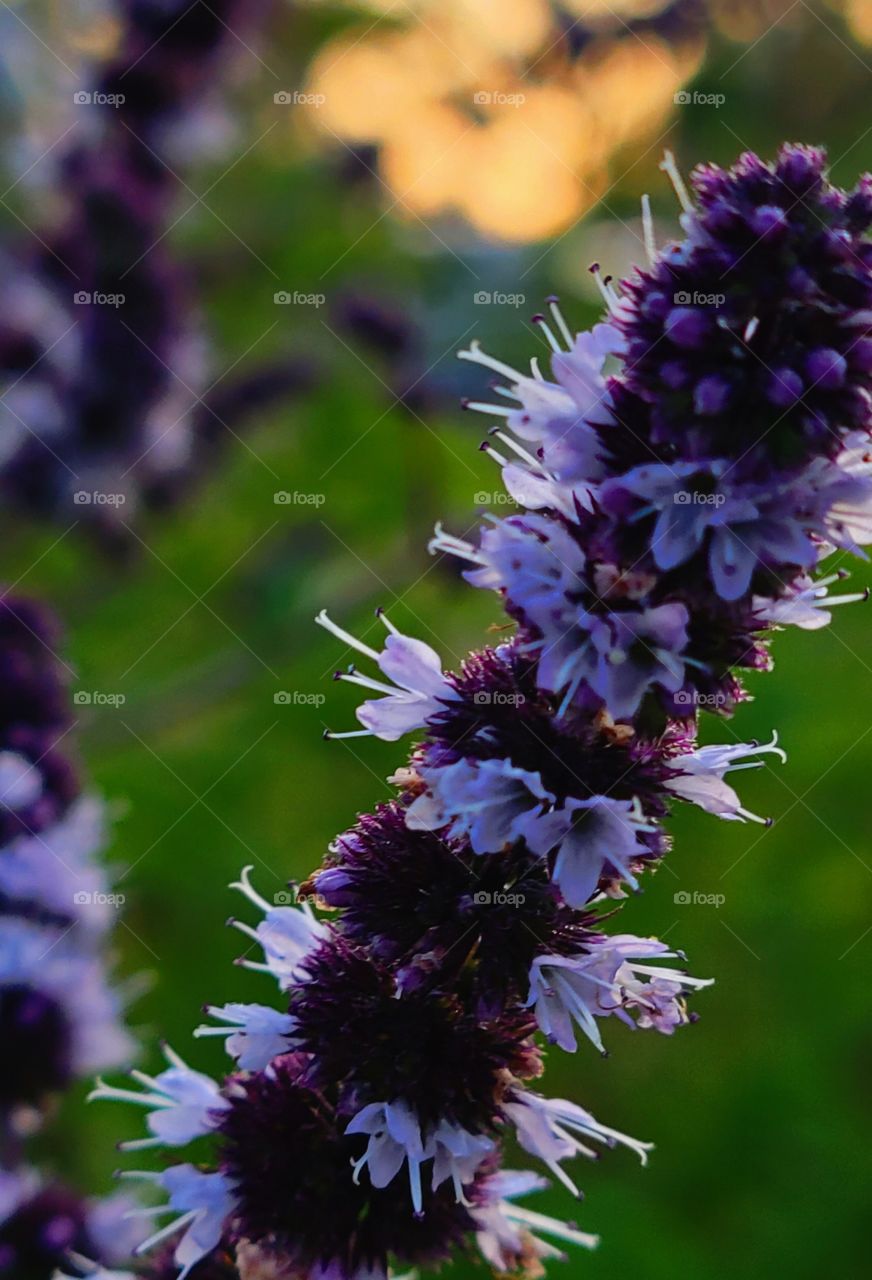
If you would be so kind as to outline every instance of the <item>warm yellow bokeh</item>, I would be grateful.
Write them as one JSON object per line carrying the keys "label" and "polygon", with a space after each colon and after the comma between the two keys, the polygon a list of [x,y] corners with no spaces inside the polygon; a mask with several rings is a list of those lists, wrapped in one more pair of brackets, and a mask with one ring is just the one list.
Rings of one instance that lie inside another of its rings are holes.
{"label": "warm yellow bokeh", "polygon": [[846,21],[853,35],[864,44],[872,44],[872,0],[846,0],[844,11]]}
{"label": "warm yellow bokeh", "polygon": [[[608,186],[618,151],[656,141],[673,111],[675,93],[696,70],[703,50],[700,39],[673,45],[644,30],[627,35],[625,19],[615,23],[617,13],[633,18],[658,11],[659,0],[627,0],[611,13],[619,34],[603,31],[580,52],[570,56],[548,0],[367,0],[367,10],[384,16],[332,39],[312,63],[307,89],[318,98],[309,118],[315,133],[348,144],[371,144],[378,148],[380,172],[396,214],[410,218],[460,214],[480,232],[505,241],[522,242],[560,233],[578,219]],[[572,12],[597,17],[608,14],[600,0],[577,1]]]}

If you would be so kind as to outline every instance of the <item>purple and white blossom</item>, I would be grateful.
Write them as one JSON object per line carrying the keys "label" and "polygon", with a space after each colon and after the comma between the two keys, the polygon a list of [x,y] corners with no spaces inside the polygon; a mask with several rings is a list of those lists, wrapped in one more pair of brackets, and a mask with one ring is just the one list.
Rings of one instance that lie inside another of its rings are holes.
{"label": "purple and white blossom", "polygon": [[761,623],[776,626],[794,625],[804,630],[817,630],[829,625],[832,619],[829,609],[845,604],[868,600],[869,591],[844,593],[840,595],[830,596],[829,589],[834,583],[844,581],[848,571],[840,571],[817,579],[805,574],[798,575],[779,598],[754,597],[752,603],[754,613]]}
{"label": "purple and white blossom", "polygon": [[268,973],[275,978],[283,991],[294,984],[300,975],[302,962],[317,944],[328,936],[328,927],[316,918],[309,903],[304,901],[297,907],[271,905],[253,887],[250,880],[252,866],[248,866],[242,871],[240,880],[232,885],[264,913],[264,919],[254,929],[243,921],[232,920],[233,926],[254,940],[263,949],[264,963],[241,959],[242,966],[250,970]]}
{"label": "purple and white blossom", "polygon": [[361,675],[354,669],[336,674],[338,679],[381,693],[382,697],[363,701],[356,713],[364,730],[328,735],[334,737],[376,736],[387,741],[394,741],[425,724],[428,717],[438,711],[443,701],[451,698],[452,692],[443,672],[441,660],[436,652],[422,641],[402,635],[389,621],[382,610],[378,615],[388,631],[383,650],[378,652],[339,627],[322,611],[315,621],[343,642],[374,662],[392,684]]}
{"label": "purple and white blossom", "polygon": [[207,1011],[220,1025],[201,1025],[194,1030],[194,1037],[214,1036],[224,1037],[226,1052],[237,1061],[240,1070],[261,1070],[267,1067],[273,1058],[289,1051],[295,1022],[291,1015],[261,1004],[235,1002],[219,1006],[208,1006]]}
{"label": "purple and white blossom", "polygon": [[677,795],[726,820],[751,821],[766,825],[767,821],[743,807],[736,791],[725,780],[726,774],[742,770],[762,767],[765,762],[749,758],[766,754],[774,755],[784,763],[787,757],[785,752],[779,747],[777,733],[769,743],[740,743],[732,745],[714,745],[698,747],[691,752],[674,757],[670,763],[680,773],[663,784]]}
{"label": "purple and white blossom", "polygon": [[585,506],[590,505],[586,495],[607,473],[604,442],[597,428],[607,427],[611,421],[609,392],[603,370],[607,359],[621,354],[625,344],[618,330],[608,323],[596,325],[591,331],[572,335],[554,299],[550,309],[564,348],[543,316],[536,318],[551,347],[551,365],[555,380],[544,379],[535,360],[531,364],[531,375],[524,375],[483,352],[476,341],[458,355],[462,359],[482,366],[505,378],[509,385],[496,388],[508,403],[503,404],[466,401],[466,407],[503,419],[509,432],[534,446],[547,471],[564,486],[571,486]]}
{"label": "purple and white blossom", "polygon": [[165,1240],[183,1232],[174,1252],[174,1259],[180,1269],[178,1280],[185,1280],[193,1268],[218,1246],[222,1238],[226,1223],[236,1204],[236,1200],[230,1180],[221,1173],[204,1173],[188,1163],[170,1166],[162,1173],[140,1172],[121,1174],[125,1177],[152,1183],[169,1193],[167,1203],[154,1208],[136,1210],[137,1216],[155,1218],[172,1212],[178,1215],[169,1223],[155,1232],[136,1249],[138,1255],[146,1253]]}
{"label": "purple and white blossom", "polygon": [[582,1155],[589,1159],[596,1159],[599,1153],[586,1143],[592,1142],[609,1147],[623,1145],[636,1152],[643,1165],[647,1163],[648,1154],[654,1144],[639,1141],[599,1123],[590,1113],[569,1100],[546,1098],[524,1089],[513,1090],[503,1109],[506,1116],[515,1126],[519,1143],[525,1151],[543,1161],[557,1178],[576,1196],[580,1194],[574,1182],[562,1167],[561,1161]]}
{"label": "purple and white blossom", "polygon": [[445,828],[450,838],[467,837],[474,852],[480,854],[495,852],[526,835],[540,813],[554,803],[556,797],[545,789],[539,774],[513,766],[508,760],[461,760],[441,768],[421,769],[421,775],[428,789],[413,800],[406,814],[406,822],[412,830],[436,831]]}
{"label": "purple and white blossom", "polygon": [[164,1054],[169,1064],[169,1068],[153,1078],[138,1070],[131,1071],[131,1077],[146,1090],[142,1093],[109,1085],[100,1080],[88,1100],[114,1100],[149,1108],[146,1124],[152,1136],[123,1144],[123,1149],[134,1150],[165,1146],[172,1147],[185,1146],[195,1139],[210,1132],[220,1121],[220,1113],[229,1105],[221,1095],[219,1087],[210,1077],[192,1070],[169,1046],[164,1046]]}
{"label": "purple and white blossom", "polygon": [[638,889],[638,881],[633,869],[633,862],[649,853],[642,837],[657,830],[646,818],[637,800],[617,800],[604,796],[593,796],[585,800],[569,797],[562,807],[547,814],[530,817],[523,823],[522,833],[531,849],[540,855],[556,851],[552,875],[566,904],[579,909],[591,898],[606,868],[610,867],[633,889]]}
{"label": "purple and white blossom", "polygon": [[431,1186],[435,1191],[446,1179],[451,1181],[458,1201],[464,1203],[463,1186],[472,1180],[482,1161],[495,1146],[492,1139],[465,1131],[461,1126],[444,1121],[429,1130],[422,1131],[421,1124],[409,1106],[400,1099],[389,1103],[369,1103],[355,1115],[346,1128],[346,1134],[361,1134],[368,1137],[367,1149],[354,1165],[354,1179],[358,1180],[365,1167],[374,1188],[385,1188],[406,1164],[412,1205],[416,1214],[423,1212],[422,1167],[427,1161],[433,1161]]}
{"label": "purple and white blossom", "polygon": [[[685,800],[725,819],[762,821],[742,804],[728,777],[782,751],[777,742],[698,746],[698,721],[704,707],[729,715],[745,698],[741,672],[768,669],[771,630],[785,620],[813,630],[835,576],[810,576],[834,549],[855,552],[872,540],[872,246],[872,182],[846,194],[828,184],[822,152],[792,145],[769,166],[747,154],[728,172],[709,166],[694,174],[692,200],[670,156],[665,163],[682,201],[684,241],[658,252],[647,204],[642,211],[649,260],[618,290],[595,272],[610,318],[590,334],[573,336],[558,308],[536,321],[552,351],[553,380],[522,374],[472,347],[463,357],[500,375],[505,404],[467,403],[503,422],[488,449],[524,512],[487,519],[475,543],[438,531],[430,549],[461,559],[470,584],[497,592],[515,633],[446,674],[435,650],[388,627],[384,648],[369,647],[320,614],[319,624],[374,663],[386,681],[348,671],[340,677],[375,693],[357,712],[365,733],[393,741],[413,730],[422,737],[391,779],[399,794],[338,838],[309,882],[337,914],[328,927],[308,911],[269,905],[243,876],[238,886],[266,916],[258,927],[238,926],[264,949],[265,963],[243,962],[278,979],[285,1005],[210,1005],[217,1024],[198,1033],[223,1037],[241,1069],[220,1085],[178,1066],[145,1083],[152,1138],[208,1137],[216,1149],[209,1173],[184,1165],[156,1176],[183,1215],[148,1243],[186,1231],[175,1256],[184,1276],[223,1236],[241,1241],[247,1271],[267,1266],[315,1280],[385,1280],[389,1259],[405,1266],[440,1261],[474,1235],[485,1260],[503,1274],[561,1254],[544,1236],[593,1248],[597,1238],[513,1202],[543,1180],[500,1169],[501,1140],[508,1131],[576,1195],[565,1161],[623,1144],[646,1160],[650,1146],[602,1124],[576,1102],[531,1092],[543,1065],[542,1039],[575,1053],[580,1033],[603,1054],[602,1018],[667,1035],[693,1020],[687,1000],[712,982],[685,973],[682,954],[657,939],[604,931],[619,898],[669,846],[666,824],[674,801]],[[714,292],[723,279],[727,297],[718,317],[680,298]],[[24,778],[9,767],[13,792]]]}
{"label": "purple and white blossom", "polygon": [[610,489],[632,493],[646,504],[632,516],[634,520],[657,514],[650,537],[650,551],[659,570],[668,571],[684,564],[705,546],[708,566],[714,588],[721,598],[730,602],[746,595],[757,568],[788,564],[804,570],[816,565],[819,553],[813,534],[825,534],[825,526],[818,529],[808,515],[808,480],[803,477],[785,484],[734,484],[730,479],[730,464],[724,459],[701,464],[696,462],[644,465],[610,482]]}
{"label": "purple and white blossom", "polygon": [[549,954],[538,955],[531,966],[528,1005],[534,1008],[539,1027],[548,1040],[569,1052],[577,1051],[575,1025],[602,1054],[606,1052],[596,1020],[614,1015],[629,1026],[644,1029],[653,1028],[667,1034],[688,1021],[682,995],[709,985],[713,980],[698,979],[669,967],[644,963],[650,958],[665,959],[680,958],[661,941],[626,935],[617,935],[587,944],[584,951],[572,956]]}
{"label": "purple and white blossom", "polygon": [[599,1237],[558,1220],[516,1204],[515,1198],[545,1188],[547,1181],[530,1172],[505,1170],[492,1175],[485,1185],[483,1203],[472,1212],[476,1227],[476,1242],[483,1257],[497,1274],[512,1274],[531,1254],[538,1259],[566,1260],[566,1254],[541,1236],[547,1236],[582,1248],[593,1249],[599,1245]]}

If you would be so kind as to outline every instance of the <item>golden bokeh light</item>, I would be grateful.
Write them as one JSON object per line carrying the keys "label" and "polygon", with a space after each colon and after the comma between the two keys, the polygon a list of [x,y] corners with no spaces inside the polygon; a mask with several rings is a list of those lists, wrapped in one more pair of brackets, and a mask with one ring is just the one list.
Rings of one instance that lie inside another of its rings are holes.
{"label": "golden bokeh light", "polygon": [[[648,29],[629,32],[624,18],[577,50],[569,50],[548,0],[422,0],[399,7],[369,0],[365,8],[387,18],[351,28],[329,41],[311,65],[307,88],[319,104],[309,112],[309,126],[323,141],[375,145],[387,201],[401,217],[463,216],[480,234],[519,244],[559,233],[580,218],[609,183],[618,151],[657,139],[674,109],[674,94],[699,66],[704,44],[699,36],[671,44]],[[647,16],[661,8],[660,0],[623,0],[620,15]],[[588,13],[598,17],[608,12],[597,0],[585,0]]]}

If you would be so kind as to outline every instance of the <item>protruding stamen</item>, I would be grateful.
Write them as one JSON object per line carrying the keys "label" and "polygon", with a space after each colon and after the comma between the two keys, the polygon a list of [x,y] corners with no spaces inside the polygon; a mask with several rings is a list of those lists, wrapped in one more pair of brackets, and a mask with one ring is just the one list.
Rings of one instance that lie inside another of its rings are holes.
{"label": "protruding stamen", "polygon": [[386,611],[383,606],[378,606],[375,611],[375,615],[383,624],[390,634],[397,635],[401,634],[399,630],[390,620],[387,615]]}
{"label": "protruding stamen", "polygon": [[326,610],[322,610],[315,618],[315,622],[327,630],[350,647],[377,662],[379,655],[371,648],[332,622],[328,616]]}
{"label": "protruding stamen", "polygon": [[250,881],[250,875],[253,869],[253,864],[243,868],[239,880],[231,883],[228,887],[239,891],[258,908],[265,913],[272,911],[272,906],[255,890]]}
{"label": "protruding stamen", "polygon": [[508,460],[494,448],[489,442],[485,441],[480,445],[480,451],[492,457],[501,467],[505,467],[509,465]]}
{"label": "protruding stamen", "polygon": [[559,300],[556,296],[550,295],[547,300],[551,312],[558,329],[566,344],[567,349],[571,351],[574,344],[574,339],[559,307]]}
{"label": "protruding stamen", "polygon": [[523,377],[518,371],[489,355],[482,350],[478,341],[474,340],[470,344],[470,348],[458,352],[458,358],[490,368],[506,377],[513,382],[519,382]]}
{"label": "protruding stamen", "polygon": [[[602,276],[600,265],[594,262],[589,269],[590,273],[593,277],[602,296],[607,308],[611,314],[615,314],[619,308],[619,300],[615,292],[608,283]],[[608,281],[612,278],[608,276]]]}
{"label": "protruding stamen", "polygon": [[172,1236],[185,1227],[194,1222],[197,1216],[198,1210],[191,1210],[161,1229],[136,1247],[133,1252],[136,1257],[142,1256],[164,1240]]}
{"label": "protruding stamen", "polygon": [[558,1239],[592,1249],[597,1247],[600,1241],[598,1236],[588,1233],[584,1233],[579,1230],[548,1216],[515,1204],[508,1204],[503,1207],[506,1216],[519,1224],[544,1231]]}
{"label": "protruding stamen", "polygon": [[538,470],[542,470],[541,463],[534,456],[501,430],[497,428],[491,433],[509,448],[511,449],[529,465]]}
{"label": "protruding stamen", "polygon": [[494,416],[508,417],[517,410],[513,407],[494,404],[487,402],[467,400],[464,403],[464,408]]}
{"label": "protruding stamen", "polygon": [[649,195],[645,193],[641,199],[643,234],[645,249],[649,264],[653,265],[656,261],[657,253],[655,233]]}
{"label": "protruding stamen", "polygon": [[539,327],[544,334],[553,352],[557,354],[561,354],[562,350],[544,316],[539,313],[531,317],[531,322]]}
{"label": "protruding stamen", "polygon": [[659,167],[669,177],[683,211],[692,212],[694,207],[672,152],[667,149],[664,154],[664,158]]}

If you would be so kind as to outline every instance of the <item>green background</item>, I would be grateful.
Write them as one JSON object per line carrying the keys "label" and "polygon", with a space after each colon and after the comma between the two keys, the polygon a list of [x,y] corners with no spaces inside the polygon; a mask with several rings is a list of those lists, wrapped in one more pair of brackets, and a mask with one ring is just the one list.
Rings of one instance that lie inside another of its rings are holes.
{"label": "green background", "polygon": [[[75,688],[125,694],[124,707],[79,708],[79,752],[96,789],[122,806],[110,855],[127,901],[113,940],[123,975],[150,974],[154,985],[133,1007],[148,1070],[159,1066],[158,1041],[164,1036],[194,1064],[218,1073],[223,1061],[219,1044],[189,1038],[204,1002],[274,998],[269,979],[232,966],[245,940],[223,925],[230,912],[255,917],[226,886],[248,862],[267,897],[317,865],[329,840],[390,790],[383,779],[403,757],[402,744],[322,742],[323,727],[352,727],[354,692],[330,682],[339,647],[312,623],[322,605],[357,634],[377,634],[376,605],[455,662],[499,616],[496,600],[468,589],[426,554],[427,534],[439,516],[459,533],[474,525],[477,493],[498,488],[491,464],[476,451],[483,425],[452,407],[417,418],[391,402],[388,370],[367,352],[346,349],[331,332],[330,304],[348,285],[378,289],[424,325],[431,363],[453,377],[451,352],[474,332],[511,361],[542,346],[527,318],[553,290],[579,326],[595,318],[590,302],[574,296],[600,211],[555,244],[508,250],[460,235],[458,253],[471,272],[419,230],[383,217],[379,189],[340,184],[333,158],[295,157],[290,145],[283,156],[254,147],[209,200],[276,275],[259,266],[206,210],[194,210],[172,233],[176,250],[199,266],[219,373],[257,340],[257,356],[291,349],[320,361],[324,376],[304,402],[266,415],[239,443],[229,439],[206,482],[171,516],[137,518],[138,554],[125,566],[102,556],[80,529],[46,528],[6,514],[0,564],[5,581],[52,603],[65,620]],[[829,630],[777,636],[775,673],[749,682],[755,698],[726,726],[706,725],[708,741],[766,738],[776,726],[790,761],[740,777],[745,804],[776,819],[771,829],[725,823],[686,808],[674,816],[675,852],[623,912],[622,928],[662,936],[687,951],[692,972],[718,981],[694,1001],[701,1021],[669,1038],[607,1025],[608,1060],[582,1043],[575,1058],[550,1053],[547,1091],[579,1100],[604,1122],[657,1144],[647,1170],[621,1150],[575,1172],[587,1199],[576,1211],[560,1190],[536,1203],[603,1235],[598,1253],[575,1255],[559,1274],[633,1280],[861,1276],[867,1268],[872,867],[868,612],[860,604],[838,611]],[[750,50],[717,40],[695,88],[728,95],[725,105],[677,114],[671,140],[685,169],[703,159],[731,160],[745,143],[769,154],[784,136],[827,142],[844,182],[872,163],[869,59],[830,9],[817,18],[800,4],[800,20],[772,30]],[[42,1147],[46,1159],[94,1192],[109,1189],[117,1138],[139,1133],[139,1115],[108,1106],[83,1110],[84,1087],[66,1100]],[[615,215],[634,217],[643,178],[663,219],[675,218],[671,196],[651,157],[608,197]],[[322,34],[315,17],[273,34],[269,60],[291,79]],[[269,77],[259,77],[241,94],[241,151],[262,131]],[[475,307],[476,289],[521,289],[529,301],[522,309]],[[326,293],[324,308],[274,308],[276,288]],[[191,165],[188,179],[201,191],[227,167],[225,158],[212,169]],[[725,895],[723,906],[675,904],[679,891]],[[273,503],[281,489],[324,496],[323,505]],[[273,702],[280,689],[297,695],[289,706]],[[852,582],[872,580],[861,565]]]}

